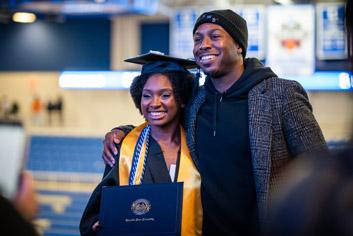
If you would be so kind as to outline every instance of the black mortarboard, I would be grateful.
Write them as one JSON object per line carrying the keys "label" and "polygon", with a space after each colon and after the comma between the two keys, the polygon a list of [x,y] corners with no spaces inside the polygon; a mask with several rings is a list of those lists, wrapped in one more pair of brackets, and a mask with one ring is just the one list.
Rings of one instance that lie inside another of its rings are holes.
{"label": "black mortarboard", "polygon": [[124,61],[132,63],[139,64],[143,65],[141,72],[141,74],[159,73],[176,71],[180,71],[187,72],[187,68],[188,69],[196,68],[197,66],[195,60],[178,58],[166,55],[159,52],[152,52],[154,51],[144,54],[124,60]]}

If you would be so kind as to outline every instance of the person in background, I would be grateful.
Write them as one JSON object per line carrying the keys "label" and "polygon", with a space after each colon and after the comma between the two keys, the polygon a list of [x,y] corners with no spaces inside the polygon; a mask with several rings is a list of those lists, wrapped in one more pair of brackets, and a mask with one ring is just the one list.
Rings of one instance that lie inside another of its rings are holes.
{"label": "person in background", "polygon": [[52,115],[53,117],[54,103],[53,104],[52,99],[49,99],[46,106],[46,109],[48,121],[49,126],[52,125],[52,117],[53,119]]}
{"label": "person in background", "polygon": [[[130,88],[130,93],[136,106],[147,122],[132,130],[119,147],[120,153],[114,158],[117,163],[109,172],[110,166],[106,167],[105,176],[92,194],[81,219],[80,226],[81,235],[95,235],[99,230],[99,216],[102,186],[127,185],[132,185],[156,183],[184,182],[183,193],[182,219],[181,232],[182,236],[192,236],[201,235],[202,213],[200,190],[201,177],[191,158],[186,142],[186,135],[181,123],[184,108],[191,95],[194,78],[191,73],[186,70],[185,66],[196,66],[193,61],[180,59],[157,54],[147,54],[128,60],[133,63],[144,64],[140,75],[134,79]],[[131,168],[132,163],[140,163],[144,168]],[[142,176],[136,179],[135,176]]]}
{"label": "person in background", "polygon": [[[232,10],[215,10],[201,14],[194,25],[193,34],[194,47],[193,52],[197,64],[207,76],[204,86],[200,87],[196,95],[188,106],[185,118],[188,144],[193,160],[202,177],[201,189],[203,213],[203,235],[258,235],[263,226],[267,224],[269,205],[273,191],[283,179],[281,171],[291,160],[304,154],[318,152],[327,152],[327,146],[321,130],[312,112],[312,108],[305,91],[299,83],[279,78],[270,68],[266,67],[256,58],[246,58],[248,39],[248,30],[246,20]],[[119,143],[124,133],[129,131],[129,127],[121,127],[106,134],[104,145],[103,158],[106,163],[114,164],[113,154],[118,152],[114,143]]]}
{"label": "person in background", "polygon": [[38,201],[32,175],[24,170],[23,166],[25,159],[25,132],[22,122],[15,120],[0,119],[0,220],[1,224],[0,231],[0,235],[37,235],[37,233],[31,222],[36,215],[38,208]]}
{"label": "person in background", "polygon": [[64,114],[63,116],[64,104],[63,98],[60,94],[57,98],[55,105],[55,106],[57,113],[60,126],[61,125],[65,124],[64,123]]}
{"label": "person in background", "polygon": [[16,120],[18,119],[18,115],[20,110],[19,104],[16,100],[11,103],[11,108],[9,112],[10,119]]}
{"label": "person in background", "polygon": [[4,119],[8,119],[11,106],[10,108],[10,103],[7,96],[5,95],[3,95],[1,99],[1,113],[0,113],[2,118]]}
{"label": "person in background", "polygon": [[37,126],[42,124],[42,109],[43,107],[42,102],[39,96],[40,95],[34,95],[33,98],[31,106],[32,118],[33,125],[35,125]]}
{"label": "person in background", "polygon": [[1,227],[0,231],[2,235],[21,235],[30,236],[39,235],[34,227],[31,222],[37,214],[38,206],[38,202],[37,197],[33,183],[33,178],[31,174],[27,172],[23,171],[20,178],[20,182],[18,190],[16,195],[14,199],[8,199],[0,194],[0,217]]}
{"label": "person in background", "polygon": [[287,176],[286,185],[279,187],[273,198],[268,227],[265,231],[265,236],[293,236],[332,235],[349,236],[353,235],[353,211],[352,207],[353,203],[353,148],[351,147],[329,155],[306,157],[294,161],[285,171]]}

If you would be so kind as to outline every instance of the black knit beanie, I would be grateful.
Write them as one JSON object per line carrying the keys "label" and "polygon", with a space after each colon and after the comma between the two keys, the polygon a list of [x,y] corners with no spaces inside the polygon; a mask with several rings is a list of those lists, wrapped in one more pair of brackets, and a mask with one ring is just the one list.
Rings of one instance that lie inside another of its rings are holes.
{"label": "black knit beanie", "polygon": [[239,46],[242,48],[242,55],[245,59],[247,49],[248,39],[248,33],[247,24],[246,20],[239,15],[233,11],[229,9],[225,10],[217,10],[206,12],[199,16],[194,26],[193,31],[193,35],[198,27],[202,24],[206,23],[210,23],[219,25],[225,29]]}

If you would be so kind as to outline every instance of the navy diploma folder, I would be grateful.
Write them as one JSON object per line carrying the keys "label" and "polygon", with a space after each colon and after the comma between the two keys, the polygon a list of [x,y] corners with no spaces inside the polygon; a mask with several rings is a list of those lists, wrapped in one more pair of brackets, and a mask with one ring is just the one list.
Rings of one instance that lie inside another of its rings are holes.
{"label": "navy diploma folder", "polygon": [[100,209],[99,221],[101,226],[98,232],[98,236],[127,236],[154,235],[173,236],[180,235],[181,229],[181,223],[183,183],[146,184],[129,186],[123,186],[103,187]]}

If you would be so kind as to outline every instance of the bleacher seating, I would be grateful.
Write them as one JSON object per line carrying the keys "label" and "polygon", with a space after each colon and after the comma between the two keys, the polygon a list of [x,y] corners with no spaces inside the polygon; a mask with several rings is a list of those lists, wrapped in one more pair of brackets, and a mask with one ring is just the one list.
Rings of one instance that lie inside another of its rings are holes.
{"label": "bleacher seating", "polygon": [[82,193],[78,192],[54,191],[41,190],[38,192],[40,203],[41,201],[38,218],[42,220],[45,219],[47,223],[42,229],[45,235],[79,235],[78,225],[84,209],[86,205],[88,199],[90,195],[90,192]]}
{"label": "bleacher seating", "polygon": [[34,171],[70,172],[89,173],[102,173],[104,169],[104,166],[101,159],[102,149],[102,141],[98,138],[61,137],[43,136],[31,136],[29,144],[29,150],[30,154],[27,166],[28,169]]}
{"label": "bleacher seating", "polygon": [[32,136],[29,141],[28,152],[27,169],[33,173],[38,190],[38,196],[40,205],[38,218],[35,222],[44,236],[79,236],[79,222],[89,197],[94,187],[101,178],[104,170],[104,165],[101,159],[102,149],[102,142],[100,138],[74,137],[40,136]]}

